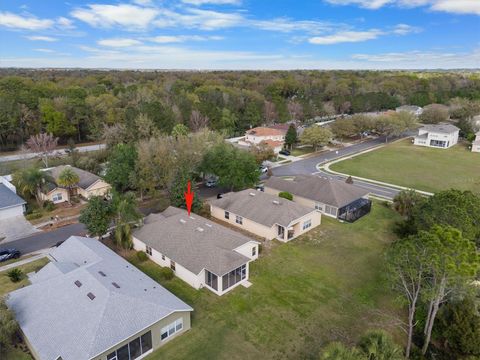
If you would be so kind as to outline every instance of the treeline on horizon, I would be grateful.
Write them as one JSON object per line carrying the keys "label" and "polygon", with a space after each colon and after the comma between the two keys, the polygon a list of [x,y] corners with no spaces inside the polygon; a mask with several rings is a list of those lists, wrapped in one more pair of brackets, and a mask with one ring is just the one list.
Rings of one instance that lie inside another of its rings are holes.
{"label": "treeline on horizon", "polygon": [[404,104],[423,106],[433,103],[445,104],[457,97],[475,100],[480,99],[480,76],[478,72],[337,71],[213,71],[209,72],[179,71],[129,71],[1,69],[0,74],[0,150],[11,150],[19,148],[31,135],[43,132],[51,133],[60,139],[60,143],[65,143],[70,139],[79,142],[99,140],[110,127],[121,126],[125,132],[136,133],[144,127],[152,127],[168,135],[176,124],[184,124],[193,131],[204,127],[223,132],[225,136],[239,136],[250,127],[292,120],[304,121],[319,116],[368,112],[392,109]]}

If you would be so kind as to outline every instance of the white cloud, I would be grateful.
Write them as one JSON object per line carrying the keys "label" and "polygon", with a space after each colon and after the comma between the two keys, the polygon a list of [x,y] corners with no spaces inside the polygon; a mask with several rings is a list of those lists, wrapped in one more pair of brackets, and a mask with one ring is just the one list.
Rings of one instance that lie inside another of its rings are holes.
{"label": "white cloud", "polygon": [[57,17],[57,22],[58,26],[62,29],[72,29],[76,26],[73,25],[73,21],[65,17],[59,17],[58,19]]}
{"label": "white cloud", "polygon": [[381,31],[376,29],[372,29],[367,31],[343,31],[330,35],[313,37],[308,40],[311,44],[320,45],[328,45],[340,43],[362,42],[365,41],[375,39],[384,34],[385,33]]}
{"label": "white cloud", "polygon": [[24,36],[29,40],[33,41],[37,41],[54,42],[59,40],[56,38],[51,37],[47,36]]}
{"label": "white cloud", "polygon": [[435,11],[439,11],[452,13],[465,14],[473,14],[480,15],[480,0],[437,0],[432,4],[431,9]]}
{"label": "white cloud", "polygon": [[412,33],[417,33],[422,31],[422,29],[418,27],[413,26],[406,24],[397,24],[392,31],[394,34],[401,35],[406,35]]}
{"label": "white cloud", "polygon": [[142,43],[141,42],[135,39],[123,38],[113,38],[109,39],[104,39],[97,41],[98,45],[109,47],[130,47],[135,45],[139,45]]}
{"label": "white cloud", "polygon": [[253,20],[249,22],[252,26],[263,30],[285,32],[285,33],[297,31],[304,31],[310,33],[320,33],[325,31],[330,30],[336,26],[339,26],[339,24],[334,25],[334,24],[326,22],[312,21],[304,20],[306,21],[298,21],[292,20],[288,18],[275,18],[270,20]]}
{"label": "white cloud", "polygon": [[55,51],[51,49],[41,48],[36,48],[38,49],[34,49],[34,51],[46,53],[54,53]]}
{"label": "white cloud", "polygon": [[377,9],[382,7],[387,4],[392,2],[392,0],[325,0],[329,3],[336,5],[349,5],[351,4],[358,5],[365,8],[372,9]]}
{"label": "white cloud", "polygon": [[401,53],[392,53],[371,55],[367,54],[356,54],[353,58],[333,61],[331,58],[307,56],[300,54],[289,55],[284,52],[280,54],[271,54],[236,51],[217,51],[195,50],[169,46],[140,46],[132,48],[113,50],[98,48],[83,47],[88,56],[77,56],[64,57],[67,55],[51,57],[0,57],[0,67],[69,67],[92,68],[143,69],[188,69],[211,70],[223,69],[238,70],[246,69],[257,70],[334,69],[367,69],[371,70],[390,69],[448,69],[477,68],[480,60],[480,49],[467,53],[443,53],[416,51]]}
{"label": "white cloud", "polygon": [[[447,52],[443,53],[439,52],[421,51],[399,52],[395,52],[375,54],[356,54],[352,55],[352,58],[358,60],[365,60],[374,63],[378,63],[397,64],[402,64],[401,67],[410,67],[411,64],[415,64],[420,68],[424,67],[429,68],[450,68],[473,67],[478,67],[478,63],[480,63],[480,50],[478,49],[470,53],[461,53]],[[417,65],[422,64],[422,66]]]}
{"label": "white cloud", "polygon": [[220,36],[210,36],[188,35],[164,35],[162,36],[158,36],[150,38],[148,38],[148,40],[154,42],[163,44],[164,43],[180,43],[190,41],[198,41],[221,40],[224,38]]}
{"label": "white cloud", "polygon": [[238,5],[242,2],[239,0],[182,0],[183,3],[199,6],[207,4],[220,5]]}
{"label": "white cloud", "polygon": [[428,6],[430,10],[450,13],[463,14],[471,14],[480,15],[480,0],[324,0],[327,2],[336,5],[357,5],[364,8],[371,9],[378,9],[386,5],[392,5],[410,8],[422,6]]}
{"label": "white cloud", "polygon": [[87,6],[87,8],[78,8],[72,11],[71,14],[75,18],[85,22],[94,27],[104,27],[106,28],[116,26],[121,27],[126,30],[143,30],[148,27],[159,13],[158,9],[147,7],[140,7],[135,5],[125,4],[114,5],[92,4]]}
{"label": "white cloud", "polygon": [[0,12],[0,26],[6,27],[11,29],[30,30],[41,30],[50,28],[54,25],[54,21],[50,19],[40,19],[30,15],[21,16],[10,12]]}
{"label": "white cloud", "polygon": [[244,19],[242,15],[238,13],[228,13],[209,10],[197,9],[187,9],[187,14],[178,14],[170,20],[176,21],[182,26],[198,28],[205,30],[212,30],[236,26],[241,24]]}

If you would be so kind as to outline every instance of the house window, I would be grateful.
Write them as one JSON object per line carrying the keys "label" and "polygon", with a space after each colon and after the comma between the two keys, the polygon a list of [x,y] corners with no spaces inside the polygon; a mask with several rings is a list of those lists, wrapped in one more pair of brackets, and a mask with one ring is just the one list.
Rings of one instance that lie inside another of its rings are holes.
{"label": "house window", "polygon": [[207,270],[205,270],[205,281],[208,286],[215,290],[218,290],[218,276],[212,273]]}
{"label": "house window", "polygon": [[236,218],[236,223],[242,225],[243,223],[243,218],[237,215]]}
{"label": "house window", "polygon": [[163,253],[161,257],[162,257],[162,260],[165,260],[165,255]]}
{"label": "house window", "polygon": [[325,213],[328,214],[335,216],[337,215],[337,208],[332,206],[326,205],[325,208]]}
{"label": "house window", "polygon": [[152,248],[148,246],[146,246],[146,253],[151,256],[152,256]]}
{"label": "house window", "polygon": [[176,266],[175,262],[171,260],[170,263],[170,268],[174,271],[176,270]]}
{"label": "house window", "polygon": [[227,211],[226,210],[224,215],[225,219],[229,219],[229,212]]}
{"label": "house window", "polygon": [[61,193],[56,193],[58,194],[54,194],[52,198],[52,201],[55,202],[61,201],[63,198]]}
{"label": "house window", "polygon": [[224,291],[229,288],[233,286],[246,278],[246,264],[245,264],[240,267],[234,270],[233,270],[227,274],[223,275],[222,280],[222,290]]}
{"label": "house window", "polygon": [[136,359],[150,351],[152,348],[152,338],[151,331],[148,332],[139,337],[136,338],[118,349],[107,355],[107,360],[132,360]]}
{"label": "house window", "polygon": [[252,249],[252,256],[256,256],[256,247],[255,245]]}
{"label": "house window", "polygon": [[311,227],[311,219],[308,220],[303,223],[303,230],[305,230]]}
{"label": "house window", "polygon": [[180,318],[166,326],[161,329],[161,339],[162,341],[172,336],[183,329],[183,318]]}
{"label": "house window", "polygon": [[323,211],[323,204],[317,203],[315,203],[315,209],[318,210]]}

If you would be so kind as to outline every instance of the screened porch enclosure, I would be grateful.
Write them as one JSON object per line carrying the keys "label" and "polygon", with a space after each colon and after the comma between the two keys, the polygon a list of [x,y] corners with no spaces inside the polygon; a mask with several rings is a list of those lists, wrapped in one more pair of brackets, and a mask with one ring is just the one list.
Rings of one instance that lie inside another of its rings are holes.
{"label": "screened porch enclosure", "polygon": [[338,219],[352,223],[367,214],[371,211],[371,206],[372,202],[367,199],[361,198],[343,207],[338,210]]}
{"label": "screened porch enclosure", "polygon": [[244,264],[237,268],[222,276],[218,276],[215,274],[205,269],[205,284],[212,289],[221,293],[226,291],[238,283],[246,279],[247,275],[247,266],[248,265]]}

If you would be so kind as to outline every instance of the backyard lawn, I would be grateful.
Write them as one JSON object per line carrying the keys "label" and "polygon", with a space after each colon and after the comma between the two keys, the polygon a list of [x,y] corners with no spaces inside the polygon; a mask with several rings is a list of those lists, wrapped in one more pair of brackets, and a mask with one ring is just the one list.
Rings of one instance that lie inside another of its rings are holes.
{"label": "backyard lawn", "polygon": [[250,280],[253,285],[248,289],[240,286],[221,298],[203,288],[198,292],[177,278],[168,281],[160,280],[159,267],[150,261],[140,262],[135,255],[131,257],[132,262],[194,308],[192,316],[192,329],[152,354],[149,359],[318,359],[318,353],[325,343],[335,340],[353,343],[368,329],[383,328],[392,334],[400,344],[403,340],[402,332],[395,325],[395,319],[401,312],[397,306],[384,278],[384,249],[394,238],[390,230],[392,225],[398,218],[394,212],[380,203],[375,203],[372,213],[353,224],[343,224],[324,216],[322,225],[288,244],[277,244],[262,251],[260,259],[252,263]]}
{"label": "backyard lawn", "polygon": [[25,286],[29,284],[29,282],[26,275],[31,272],[35,272],[39,270],[49,262],[48,258],[44,258],[16,267],[21,270],[22,270],[25,276],[22,280],[14,284],[10,279],[7,274],[9,270],[4,271],[0,272],[0,297],[1,297],[10,292]]}
{"label": "backyard lawn", "polygon": [[383,148],[349,159],[333,164],[330,168],[335,171],[361,177],[377,180],[430,192],[435,192],[452,188],[472,191],[480,194],[480,154],[471,152],[464,146],[460,144],[446,150],[414,146],[409,139],[393,143]]}

